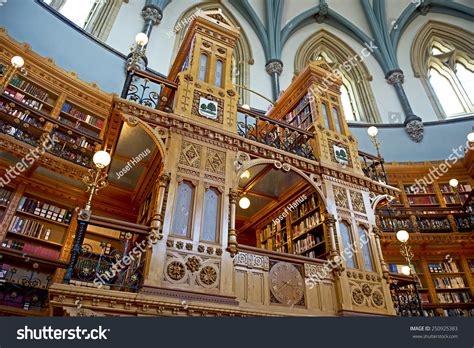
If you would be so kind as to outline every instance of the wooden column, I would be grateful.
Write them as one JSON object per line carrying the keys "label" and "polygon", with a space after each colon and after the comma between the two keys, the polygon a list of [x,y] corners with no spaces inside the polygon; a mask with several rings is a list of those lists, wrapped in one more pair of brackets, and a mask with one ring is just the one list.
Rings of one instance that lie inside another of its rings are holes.
{"label": "wooden column", "polygon": [[235,227],[236,207],[237,200],[239,195],[237,191],[230,189],[229,195],[230,207],[230,224],[228,234],[228,246],[227,250],[228,250],[232,257],[236,255],[238,245],[237,240],[237,236]]}

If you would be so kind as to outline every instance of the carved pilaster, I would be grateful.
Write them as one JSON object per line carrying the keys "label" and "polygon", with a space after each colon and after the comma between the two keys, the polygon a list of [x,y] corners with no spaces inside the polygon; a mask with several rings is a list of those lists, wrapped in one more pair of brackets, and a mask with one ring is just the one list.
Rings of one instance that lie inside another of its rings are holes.
{"label": "carved pilaster", "polygon": [[333,269],[333,274],[336,276],[340,276],[344,270],[342,266],[340,254],[339,255],[338,241],[336,233],[336,229],[335,225],[336,221],[333,214],[332,214],[327,211],[326,210],[323,214],[324,221],[323,222],[325,226],[327,235],[327,240],[329,252],[329,259],[332,261],[333,265],[337,265]]}
{"label": "carved pilaster", "polygon": [[238,245],[237,240],[237,236],[235,226],[235,221],[236,205],[239,195],[237,191],[230,189],[229,191],[230,213],[228,239],[228,246],[227,250],[233,258],[237,253],[237,249]]}
{"label": "carved pilaster", "polygon": [[380,238],[382,234],[382,230],[377,226],[373,226],[372,232],[374,233],[376,243],[377,251],[382,268],[382,271],[384,279],[388,282],[389,280],[389,270],[387,265],[384,259],[381,247]]}

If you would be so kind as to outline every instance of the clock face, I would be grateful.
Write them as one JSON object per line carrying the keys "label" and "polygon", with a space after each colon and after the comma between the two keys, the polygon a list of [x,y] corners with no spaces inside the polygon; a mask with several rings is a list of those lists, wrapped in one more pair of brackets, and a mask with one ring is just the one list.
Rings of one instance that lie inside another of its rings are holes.
{"label": "clock face", "polygon": [[300,302],[304,293],[304,283],[300,273],[296,267],[289,263],[283,262],[279,262],[272,267],[269,274],[270,284],[270,289],[275,298],[281,303],[289,306],[294,305]]}

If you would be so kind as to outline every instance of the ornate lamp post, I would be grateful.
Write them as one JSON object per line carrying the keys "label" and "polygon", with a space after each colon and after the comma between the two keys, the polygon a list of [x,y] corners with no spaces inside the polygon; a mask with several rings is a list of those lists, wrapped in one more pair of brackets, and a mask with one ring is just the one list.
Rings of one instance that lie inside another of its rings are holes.
{"label": "ornate lamp post", "polygon": [[449,184],[452,188],[455,194],[455,195],[459,201],[459,202],[462,206],[463,203],[461,199],[461,197],[459,193],[458,187],[459,183],[457,179],[453,178],[454,179],[450,179]]}
{"label": "ornate lamp post", "polygon": [[147,64],[146,51],[145,45],[146,46],[148,42],[148,36],[144,33],[141,32],[136,35],[134,44],[130,48],[131,53],[128,56],[126,63],[126,78],[121,95],[122,98],[126,99],[129,90],[128,89],[132,80],[133,72],[141,69],[140,61],[143,61],[145,68]]}
{"label": "ornate lamp post", "polygon": [[405,230],[401,230],[396,233],[397,240],[401,243],[400,250],[401,255],[405,258],[408,266],[402,267],[402,273],[406,275],[412,275],[414,281],[413,285],[414,287],[414,291],[411,291],[411,294],[407,295],[407,299],[406,308],[400,308],[401,311],[406,310],[413,315],[419,316],[423,316],[421,301],[419,294],[417,285],[419,281],[416,271],[412,262],[414,256],[413,252],[411,248],[408,244],[409,237],[409,233]]}
{"label": "ornate lamp post", "polygon": [[380,180],[379,174],[377,173],[375,165],[373,168],[375,178],[379,178],[379,181],[383,181],[384,183],[388,183],[384,167],[384,162],[381,154],[380,147],[380,143],[376,136],[377,136],[378,132],[378,131],[377,127],[373,126],[372,126],[367,129],[368,136],[369,135],[374,146],[376,150],[378,160],[382,170],[382,174],[381,175],[383,180]]}
{"label": "ornate lamp post", "polygon": [[87,186],[86,192],[89,192],[89,197],[84,209],[81,209],[78,216],[78,226],[74,240],[69,264],[64,277],[64,283],[69,283],[72,278],[81,250],[91,213],[91,205],[94,195],[101,189],[108,185],[107,178],[108,175],[105,169],[110,163],[111,159],[110,155],[105,151],[98,151],[93,155],[94,168],[89,169],[88,173],[83,177],[83,181]]}
{"label": "ornate lamp post", "polygon": [[24,67],[24,59],[20,56],[14,56],[11,60],[11,65],[7,66],[3,66],[0,71],[1,76],[0,77],[0,92],[4,92],[3,91],[8,85],[10,81],[17,72],[19,72],[24,75],[28,74],[27,73],[26,69]]}

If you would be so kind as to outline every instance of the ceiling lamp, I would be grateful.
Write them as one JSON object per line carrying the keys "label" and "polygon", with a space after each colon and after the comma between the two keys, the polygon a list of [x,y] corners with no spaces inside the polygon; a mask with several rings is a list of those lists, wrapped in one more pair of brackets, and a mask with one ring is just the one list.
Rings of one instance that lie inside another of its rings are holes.
{"label": "ceiling lamp", "polygon": [[250,200],[246,197],[245,196],[243,197],[239,200],[239,204],[240,208],[244,209],[248,209],[250,205]]}
{"label": "ceiling lamp", "polygon": [[468,134],[467,137],[467,138],[469,142],[474,142],[474,132],[472,132]]}
{"label": "ceiling lamp", "polygon": [[409,234],[408,232],[404,230],[401,230],[396,233],[396,238],[402,243],[403,243],[407,242],[409,238]]}
{"label": "ceiling lamp", "polygon": [[369,135],[369,136],[374,137],[378,134],[378,130],[377,127],[373,126],[369,127],[367,131]]}
{"label": "ceiling lamp", "polygon": [[409,266],[405,265],[401,267],[401,273],[408,276],[409,275],[411,274],[411,270]]}
{"label": "ceiling lamp", "polygon": [[245,170],[240,176],[241,179],[249,179],[250,177],[250,172],[247,170]]}
{"label": "ceiling lamp", "polygon": [[449,185],[454,188],[458,188],[457,187],[459,183],[457,179],[454,178],[449,180]]}

